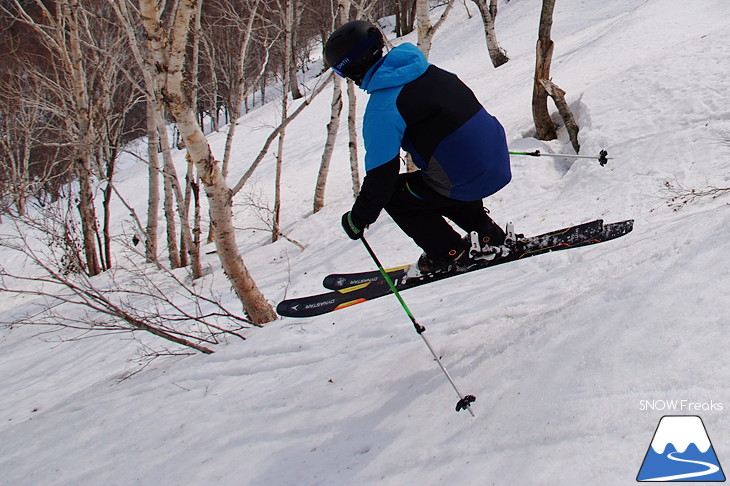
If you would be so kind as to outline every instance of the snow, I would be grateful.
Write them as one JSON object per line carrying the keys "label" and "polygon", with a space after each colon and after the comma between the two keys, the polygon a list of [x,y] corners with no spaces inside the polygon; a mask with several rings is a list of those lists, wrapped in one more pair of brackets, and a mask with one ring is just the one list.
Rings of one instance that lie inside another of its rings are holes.
{"label": "snow", "polygon": [[[462,392],[475,395],[474,416],[453,410],[458,399],[395,299],[388,297],[316,318],[282,320],[245,332],[247,339],[216,347],[215,354],[159,359],[143,369],[134,358],[139,344],[128,336],[115,335],[67,341],[72,335],[28,327],[0,328],[0,485],[248,485],[633,484],[661,415],[701,415],[721,464],[730,462],[730,404],[727,324],[730,313],[730,194],[671,202],[672,188],[729,187],[730,100],[728,95],[730,2],[707,0],[689,5],[673,0],[570,1],[556,2],[552,78],[564,90],[578,120],[583,155],[607,149],[612,159],[605,168],[590,160],[513,157],[513,183],[485,201],[497,223],[514,222],[518,232],[533,234],[592,219],[636,219],[633,233],[605,244],[542,256],[410,290],[402,294]],[[241,229],[237,237],[246,263],[272,305],[286,297],[322,292],[321,277],[332,272],[368,270],[374,267],[363,247],[344,236],[338,219],[352,204],[345,136],[337,144],[324,211],[311,215],[312,195],[328,118],[329,96],[325,92],[287,128],[283,182],[283,232],[307,247],[303,251],[285,240],[269,245],[266,232]],[[501,5],[496,30],[511,62],[497,69],[490,67],[476,6],[456,6],[434,41],[430,61],[459,75],[506,128],[511,148],[572,153],[566,134],[551,143],[534,140],[529,103],[540,0],[514,0]],[[277,119],[280,107],[274,102],[254,110],[239,121],[230,178],[233,186],[255,157]],[[420,252],[384,214],[368,232],[368,240],[386,267],[414,261]],[[130,160],[119,173],[119,190],[142,216],[145,209],[145,164]],[[270,201],[273,190],[273,156],[267,156],[246,190]],[[215,255],[206,255],[205,266],[215,272],[208,278],[231,306],[237,308]],[[672,411],[641,406],[648,400],[723,405]],[[0,294],[0,309],[9,315],[33,304],[31,299]],[[237,227],[261,226],[237,197]],[[209,136],[216,156],[223,157],[224,132]],[[118,233],[129,219],[125,207],[116,204]],[[2,253],[2,264],[21,269],[17,255]],[[152,337],[136,336],[150,346],[161,345]],[[5,217],[1,232],[12,230]]]}

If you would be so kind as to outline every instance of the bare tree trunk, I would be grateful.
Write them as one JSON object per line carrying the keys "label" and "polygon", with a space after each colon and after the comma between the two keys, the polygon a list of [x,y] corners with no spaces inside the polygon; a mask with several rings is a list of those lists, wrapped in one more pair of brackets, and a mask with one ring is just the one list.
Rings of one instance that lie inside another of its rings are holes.
{"label": "bare tree trunk", "polygon": [[104,259],[103,268],[108,271],[112,266],[112,254],[111,250],[112,242],[110,227],[111,217],[111,199],[114,188],[114,173],[115,163],[114,159],[110,157],[107,161],[106,182],[106,186],[103,191],[104,195],[103,203],[104,219],[103,229],[104,245],[104,249],[103,253]]}
{"label": "bare tree trunk", "polygon": [[101,267],[97,253],[96,238],[96,219],[92,186],[91,181],[90,160],[87,158],[80,158],[76,160],[78,165],[76,173],[79,179],[79,197],[78,208],[81,221],[84,252],[86,259],[87,271],[90,276],[98,275],[101,271]]}
{"label": "bare tree trunk", "polygon": [[[283,160],[283,156],[285,133],[283,130],[279,136],[278,149],[275,176],[275,195],[272,226],[272,235],[271,242],[277,242],[280,232],[281,198],[281,183]],[[286,92],[283,97],[289,97]]]}
{"label": "bare tree trunk", "polygon": [[[225,179],[228,175],[228,170],[232,144],[235,135],[238,119],[241,115],[242,105],[246,96],[245,65],[249,48],[251,42],[254,22],[256,18],[260,0],[256,0],[251,9],[250,16],[246,23],[242,26],[243,30],[243,39],[237,51],[235,80],[234,84],[236,89],[232,100],[229,129],[226,140],[222,165],[222,171]],[[267,56],[271,49],[266,49]],[[253,86],[254,82],[248,85]]]}
{"label": "bare tree trunk", "polygon": [[164,143],[167,139],[167,133],[159,133],[160,140],[163,140],[163,211],[165,216],[168,254],[171,268],[181,268],[180,254],[177,242],[177,235],[176,214],[174,208],[173,182],[176,178],[175,174],[170,172],[174,170],[174,166],[171,162],[170,148],[164,149]]}
{"label": "bare tree trunk", "polygon": [[479,9],[483,24],[489,56],[492,63],[495,68],[500,66],[509,61],[507,54],[500,46],[497,40],[495,27],[495,23],[497,12],[497,0],[490,0],[487,6],[487,0],[473,0]]}
{"label": "bare tree trunk", "polygon": [[406,35],[414,30],[414,25],[416,6],[417,0],[396,0],[396,35],[399,37]]}
{"label": "bare tree trunk", "polygon": [[210,118],[211,131],[219,131],[219,108],[218,101],[219,97],[218,93],[219,89],[218,68],[218,55],[217,46],[212,45],[211,42],[205,42],[205,47],[204,52],[208,59],[208,64],[211,68],[206,70],[206,75],[210,78],[206,84],[201,86],[200,80],[196,77],[198,87],[190,93],[193,98],[197,98],[197,92],[205,88],[203,101],[199,102],[195,99],[195,104],[200,120],[201,127],[205,130],[204,120],[207,112]]}
{"label": "bare tree trunk", "polygon": [[550,68],[554,45],[550,37],[555,0],[543,0],[536,51],[536,63],[533,87],[532,109],[537,138],[541,140],[552,140],[557,138],[556,128],[550,117],[547,105],[548,94],[540,80],[550,80]]}
{"label": "bare tree trunk", "polygon": [[58,7],[68,30],[68,39],[67,50],[68,68],[73,86],[76,118],[78,131],[77,156],[77,168],[76,173],[79,178],[79,211],[81,219],[85,255],[87,260],[87,272],[92,276],[99,274],[102,270],[97,253],[96,238],[96,217],[93,193],[91,181],[93,176],[91,165],[92,159],[90,151],[93,145],[92,140],[89,99],[82,53],[79,29],[79,14],[80,6],[77,0],[70,0]]}
{"label": "bare tree trunk", "polygon": [[233,195],[237,194],[243,187],[258,167],[268,151],[271,145],[276,138],[288,125],[293,120],[313,101],[336,76],[334,72],[330,72],[312,92],[308,99],[303,102],[285,119],[272,132],[267,138],[262,149],[250,166],[241,178],[235,185],[232,190]]}
{"label": "bare tree trunk", "polygon": [[289,54],[290,55],[288,72],[291,96],[294,101],[303,97],[303,95],[299,88],[297,73],[297,68],[295,44],[295,39],[297,31],[301,21],[301,15],[300,0],[288,0],[293,3],[292,8],[292,14],[289,19],[290,25],[290,30],[289,34],[290,38],[289,42],[291,42]]}
{"label": "bare tree trunk", "polygon": [[198,183],[194,181],[190,181],[189,184],[191,189],[194,208],[194,221],[193,234],[192,249],[191,253],[193,257],[192,265],[193,277],[195,279],[202,277],[203,273],[200,257],[201,221],[200,191]]}
{"label": "bare tree trunk", "polygon": [[313,212],[316,213],[324,207],[324,200],[326,184],[332,156],[338,132],[340,122],[340,118],[343,104],[342,99],[341,79],[338,77],[334,79],[330,121],[327,125],[327,135],[316,183],[315,190],[313,208]]}
{"label": "bare tree trunk", "polygon": [[[269,63],[272,42],[266,50],[266,58],[263,63],[260,71],[255,79],[249,83],[244,83],[243,76],[243,64],[241,67],[241,82],[237,96],[237,101],[234,101],[232,109],[231,122],[229,127],[229,131],[227,135],[224,153],[223,168],[224,177],[227,178],[228,174],[228,169],[233,139],[236,131],[237,122],[241,112],[241,105],[246,102],[247,96],[251,92],[250,88],[254,87],[262,80]],[[242,64],[245,58],[242,56]]]}
{"label": "bare tree trunk", "polygon": [[[181,223],[180,252],[180,265],[184,267],[191,263],[192,278],[196,279],[202,277],[202,271],[200,265],[200,257],[194,253],[193,239],[189,216],[190,212],[190,202],[192,189],[189,183],[195,179],[194,164],[190,157],[186,157],[187,166],[186,170],[184,192],[178,186],[178,210]],[[190,78],[193,83],[190,89],[191,106],[195,107],[198,105],[199,75],[202,4],[201,0],[195,10],[193,22],[194,27],[191,40],[192,48],[190,67]],[[216,88],[217,83],[213,83]],[[217,125],[217,116],[215,121]]]}
{"label": "bare tree trunk", "polygon": [[[171,268],[180,268],[186,264],[181,257],[181,252],[177,243],[178,239],[176,217],[180,214],[181,226],[187,221],[182,216],[182,210],[178,211],[175,210],[175,200],[177,199],[180,208],[182,207],[181,192],[178,178],[171,152],[171,147],[165,122],[161,113],[158,113],[156,118],[158,135],[162,151],[163,167],[163,210],[167,227],[167,245]],[[183,238],[186,230],[182,228]]]}
{"label": "bare tree trunk", "polygon": [[[327,127],[327,135],[315,189],[313,212],[318,212],[325,206],[325,190],[332,156],[339,129],[340,122],[343,105],[342,96],[342,83],[339,77],[335,77],[334,82],[331,106],[331,117]],[[354,95],[353,82],[348,79],[347,86],[349,115],[348,116],[348,123],[351,169],[353,165],[353,157],[354,155],[353,191],[359,194],[359,181],[357,159],[357,135],[355,130],[353,139],[355,100]],[[346,23],[350,18],[350,12],[351,4],[350,0],[338,0],[336,13],[333,27]]]}
{"label": "bare tree trunk", "polygon": [[145,256],[148,262],[157,262],[158,240],[157,235],[158,231],[160,198],[160,173],[158,153],[159,136],[158,136],[156,120],[156,108],[153,102],[148,95],[147,102],[147,124],[148,146],[148,193],[147,222],[145,232]]}
{"label": "bare tree trunk", "polygon": [[200,257],[200,246],[199,237],[201,222],[200,220],[201,216],[199,204],[199,190],[194,169],[194,164],[188,153],[186,159],[188,166],[186,173],[186,186],[184,208],[185,221],[189,221],[189,215],[191,204],[195,205],[192,233],[189,242],[186,237],[182,240],[190,257],[191,272],[193,280],[197,279],[203,276],[202,267]]}
{"label": "bare tree trunk", "polygon": [[[158,245],[157,241],[159,201],[160,197],[159,189],[160,173],[164,173],[164,208],[167,224],[168,250],[172,268],[188,265],[188,254],[193,260],[197,258],[190,254],[192,236],[184,199],[172,158],[170,142],[165,121],[164,106],[162,91],[165,81],[165,72],[160,70],[151,57],[142,54],[143,40],[139,38],[132,24],[126,1],[108,0],[127,35],[131,50],[143,76],[148,107],[148,134],[150,146],[148,150],[150,164],[149,173],[149,184],[148,219],[146,241],[146,256],[149,261],[157,261]],[[180,249],[177,244],[177,232],[175,220],[176,212],[181,220]],[[163,170],[159,170],[158,145],[163,155]],[[200,14],[199,5],[196,11],[196,29]],[[178,206],[177,211],[173,208],[175,200]],[[197,61],[193,65],[193,70],[197,70]]]}
{"label": "bare tree trunk", "polygon": [[[284,62],[282,79],[283,83],[282,92],[282,106],[281,117],[282,121],[286,119],[288,115],[288,101],[289,93],[293,81],[290,75],[292,62],[293,44],[294,0],[286,0],[286,12],[284,20],[285,43]],[[272,242],[277,241],[280,233],[281,193],[281,177],[282,173],[285,130],[282,130],[279,135],[278,149],[276,165],[275,192],[274,209],[272,227]]]}
{"label": "bare tree trunk", "polygon": [[356,199],[360,192],[359,162],[358,153],[358,138],[356,120],[357,112],[355,86],[352,80],[347,80],[348,106],[348,123],[350,170],[352,183],[353,195]]}
{"label": "bare tree trunk", "polygon": [[159,153],[161,145],[158,120],[162,117],[161,84],[162,74],[156,71],[154,64],[148,57],[142,54],[143,42],[138,36],[127,7],[127,1],[107,0],[109,5],[113,8],[119,21],[127,35],[129,47],[143,76],[147,107],[148,165],[148,193],[147,222],[145,230],[145,256],[148,262],[158,263],[158,238],[160,195],[160,171]]}
{"label": "bare tree trunk", "polygon": [[[162,114],[158,112],[157,119],[158,134],[163,157],[164,195],[163,206],[167,224],[167,233],[168,251],[172,269],[187,266],[192,237],[188,215],[185,210],[185,204],[184,197],[172,156],[171,147],[166,125]],[[180,220],[180,239],[185,242],[180,249],[177,244],[178,238],[177,232],[176,215]],[[177,203],[177,210],[174,208]]]}
{"label": "bare tree trunk", "polygon": [[197,4],[196,0],[182,0],[178,6],[168,32],[162,27],[160,5],[154,0],[139,0],[140,14],[158,66],[166,72],[167,77],[164,92],[165,98],[185,140],[188,151],[195,164],[208,196],[215,245],[224,271],[236,293],[253,323],[260,324],[276,319],[276,315],[251,277],[240,255],[233,225],[231,193],[222,175],[219,164],[212,155],[209,145],[196,119],[195,112],[183,90],[183,62],[191,17]]}
{"label": "bare tree trunk", "polygon": [[431,29],[429,6],[429,0],[416,0],[416,19],[418,34],[418,38],[417,45],[424,55],[428,58],[431,46],[432,36],[428,34]]}
{"label": "bare tree trunk", "polygon": [[445,9],[436,24],[431,25],[429,7],[429,0],[416,0],[416,16],[418,28],[418,40],[417,45],[424,55],[428,58],[435,33],[445,20],[454,4],[454,0],[449,0]]}

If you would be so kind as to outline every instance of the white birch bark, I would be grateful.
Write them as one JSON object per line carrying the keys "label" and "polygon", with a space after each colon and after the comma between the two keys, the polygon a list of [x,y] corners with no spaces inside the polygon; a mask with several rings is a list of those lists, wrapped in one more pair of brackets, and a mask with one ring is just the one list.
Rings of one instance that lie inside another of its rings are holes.
{"label": "white birch bark", "polygon": [[358,139],[356,119],[357,113],[357,101],[354,82],[349,79],[347,83],[348,103],[348,136],[349,140],[348,145],[349,149],[350,171],[354,199],[359,195],[361,186],[360,183],[359,168],[358,145]]}
{"label": "white birch bark", "polygon": [[80,6],[77,0],[70,0],[58,7],[58,26],[65,24],[68,33],[67,37],[60,33],[61,57],[64,61],[72,86],[73,102],[77,131],[75,135],[76,141],[76,171],[79,183],[79,208],[82,230],[82,235],[87,266],[87,272],[92,276],[101,273],[102,269],[97,252],[96,237],[96,215],[92,183],[93,172],[91,151],[93,146],[93,139],[90,118],[90,106],[84,61],[81,48],[79,17]]}
{"label": "white birch bark", "polygon": [[147,102],[148,168],[148,191],[147,222],[145,230],[145,256],[148,262],[158,262],[157,254],[158,250],[158,235],[160,195],[160,168],[158,154],[158,144],[159,140],[156,121],[157,114],[154,103],[149,102],[149,96]]}
{"label": "white birch bark", "polygon": [[495,25],[495,21],[497,13],[497,0],[490,0],[488,5],[486,0],[473,0],[479,10],[482,19],[486,40],[488,53],[491,61],[494,67],[498,67],[509,61],[507,54],[500,46],[497,39]]}
{"label": "white birch bark", "polygon": [[212,231],[218,255],[224,271],[250,319],[257,325],[274,320],[277,316],[258,288],[245,265],[239,252],[232,220],[232,209],[231,192],[225,182],[218,162],[213,156],[204,134],[197,123],[195,111],[185,94],[183,87],[183,64],[191,17],[197,5],[197,0],[181,0],[171,22],[169,31],[162,26],[159,5],[155,0],[139,0],[140,13],[145,30],[154,48],[155,61],[166,76],[164,93],[166,102],[183,136],[188,151],[197,169],[209,201]]}
{"label": "white birch bark", "polygon": [[342,82],[340,78],[336,77],[333,83],[333,93],[331,105],[331,115],[329,123],[327,125],[327,134],[319,169],[315,189],[313,208],[313,212],[316,213],[324,207],[326,184],[330,165],[338,133],[343,103],[342,102]]}
{"label": "white birch bark", "polygon": [[[327,134],[316,183],[313,204],[313,212],[316,213],[324,207],[326,186],[331,161],[338,133],[343,105],[342,96],[342,81],[339,76],[334,78],[330,120],[327,126]],[[337,10],[333,27],[338,25],[342,25],[349,20],[350,0],[338,0],[337,5]]]}
{"label": "white birch bark", "polygon": [[444,10],[436,23],[432,24],[430,18],[430,13],[429,0],[416,0],[416,20],[418,32],[418,40],[417,45],[427,59],[428,58],[434,37],[437,31],[443,23],[454,5],[454,0],[449,0]]}
{"label": "white birch bark", "polygon": [[[235,84],[237,90],[232,102],[229,129],[227,134],[222,163],[222,170],[224,178],[227,178],[232,145],[233,140],[235,136],[238,119],[241,115],[243,102],[245,98],[247,84],[244,78],[246,59],[253,35],[252,34],[254,22],[256,18],[260,0],[256,0],[251,7],[250,15],[246,23],[242,25],[243,31],[243,38],[237,51],[237,68]],[[270,49],[266,49],[267,57]],[[267,62],[262,63],[265,66]],[[249,84],[253,86],[254,82]]]}
{"label": "white birch bark", "polygon": [[267,138],[262,149],[245,173],[232,189],[232,194],[235,195],[240,191],[256,170],[268,152],[271,145],[281,131],[285,129],[287,125],[293,121],[324,89],[336,76],[334,72],[330,72],[312,92],[308,99],[303,102],[285,119],[275,128]]}
{"label": "white birch bark", "polygon": [[[284,64],[282,70],[282,78],[283,82],[282,91],[282,104],[281,117],[282,121],[286,119],[288,115],[288,106],[289,94],[293,81],[291,75],[291,68],[293,53],[293,38],[294,6],[295,0],[286,0],[285,13],[283,29],[285,35]],[[281,181],[283,165],[284,142],[286,133],[283,129],[279,135],[275,180],[275,194],[272,227],[272,242],[277,241],[280,233],[281,199]]]}

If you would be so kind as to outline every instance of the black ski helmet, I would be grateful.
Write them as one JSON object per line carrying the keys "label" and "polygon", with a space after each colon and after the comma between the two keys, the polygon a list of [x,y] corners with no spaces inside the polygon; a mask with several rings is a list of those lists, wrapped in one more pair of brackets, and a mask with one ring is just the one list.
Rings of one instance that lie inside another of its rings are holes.
{"label": "black ski helmet", "polygon": [[384,43],[382,35],[379,29],[371,23],[361,20],[356,20],[347,23],[335,30],[329,37],[325,45],[324,52],[325,60],[335,72],[344,77],[352,79],[359,85],[370,67],[382,57]]}

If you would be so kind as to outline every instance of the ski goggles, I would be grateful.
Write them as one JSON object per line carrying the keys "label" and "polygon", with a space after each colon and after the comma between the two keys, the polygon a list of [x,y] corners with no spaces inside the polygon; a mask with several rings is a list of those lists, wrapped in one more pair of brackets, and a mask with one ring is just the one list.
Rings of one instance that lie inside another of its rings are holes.
{"label": "ski goggles", "polygon": [[368,36],[346,54],[344,58],[339,61],[336,65],[332,66],[332,70],[340,76],[347,79],[347,68],[353,61],[357,60],[368,50],[376,46],[375,42],[369,34]]}

